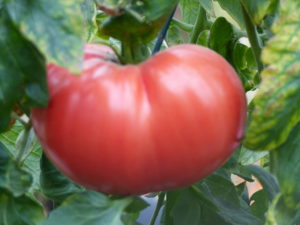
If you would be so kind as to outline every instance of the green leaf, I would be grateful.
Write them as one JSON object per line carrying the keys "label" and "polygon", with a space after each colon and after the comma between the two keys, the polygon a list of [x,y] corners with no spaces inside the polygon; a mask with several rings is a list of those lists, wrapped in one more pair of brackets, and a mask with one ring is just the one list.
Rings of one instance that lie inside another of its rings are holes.
{"label": "green leaf", "polygon": [[263,60],[265,64],[269,65],[262,73],[262,82],[258,92],[253,102],[255,107],[251,114],[244,144],[247,148],[255,150],[272,150],[284,143],[286,141],[291,130],[300,120],[300,107],[296,103],[300,102],[300,72],[299,59],[300,44],[299,37],[300,33],[298,16],[300,12],[300,2],[296,1],[289,1],[282,5],[280,18],[274,26],[273,30],[275,34],[274,38],[270,40],[263,52]]}
{"label": "green leaf", "polygon": [[181,31],[180,28],[173,23],[171,23],[167,33],[166,42],[167,40],[168,46],[170,46],[184,43],[184,39]]}
{"label": "green leaf", "polygon": [[228,223],[232,225],[264,225],[263,220],[260,219],[249,212],[249,211],[242,208],[236,206],[231,203],[225,202],[221,200],[217,200],[217,206],[219,210],[219,215]]}
{"label": "green leaf", "polygon": [[[172,205],[172,208],[170,212],[170,217],[168,221],[163,225],[195,225],[202,224],[213,225],[217,224],[228,225],[217,213],[217,209],[210,200],[205,198],[202,193],[192,188],[182,189],[178,194],[172,197],[176,196],[175,201]],[[169,211],[165,210],[165,214]]]}
{"label": "green leaf", "polygon": [[266,216],[266,224],[264,225],[275,225],[273,224],[280,225],[298,225],[299,223],[299,215],[299,210],[289,208],[286,204],[282,195],[278,195],[274,200],[271,206],[270,206]]}
{"label": "green leaf", "polygon": [[254,215],[262,219],[266,218],[265,217],[265,214],[267,211],[269,207],[269,201],[265,190],[262,189],[253,194],[251,197],[252,204],[251,205],[251,211],[253,214]]}
{"label": "green leaf", "polygon": [[[240,146],[234,153],[230,158],[224,165],[224,166],[215,172],[215,174],[219,174],[222,175],[225,171],[226,176],[223,175],[224,178],[231,181],[229,174],[234,174],[249,182],[253,182],[252,176],[251,173],[242,166],[241,165],[239,161],[240,156],[242,147]],[[221,172],[223,173],[220,173]]]}
{"label": "green leaf", "polygon": [[211,15],[214,15],[214,13],[213,0],[200,0],[200,3],[202,6],[206,11],[208,13]]}
{"label": "green leaf", "polygon": [[205,30],[201,32],[198,38],[197,43],[199,45],[206,47],[208,47],[209,43],[210,32],[209,30]]}
{"label": "green leaf", "polygon": [[[30,141],[30,146],[28,146],[28,151],[26,155],[25,156],[26,158],[22,166],[22,168],[29,172],[33,178],[33,183],[30,190],[31,191],[39,189],[40,164],[40,159],[42,151],[41,147],[36,138],[32,130],[30,132],[29,138],[33,140]],[[11,129],[7,132],[0,134],[0,140],[9,152],[11,156],[15,158],[18,154],[18,150],[17,146],[23,131],[24,131],[24,127],[19,123],[17,121],[12,129]]]}
{"label": "green leaf", "polygon": [[278,7],[276,7],[279,3],[281,1],[277,0],[241,0],[241,2],[244,6],[248,13],[250,17],[253,21],[255,24],[260,25],[265,16],[270,13],[270,14],[274,13],[274,10]]}
{"label": "green leaf", "polygon": [[290,135],[286,143],[281,146],[273,152],[275,164],[274,167],[275,173],[278,179],[283,199],[287,207],[300,210],[300,188],[299,184],[300,170],[300,165],[299,161],[300,157],[300,122],[293,130]]}
{"label": "green leaf", "polygon": [[4,133],[1,133],[0,136],[0,140],[5,148],[9,151],[10,155],[14,156],[14,158],[17,154],[16,147],[16,142],[20,133],[24,130],[24,128],[20,123],[16,122],[12,129]]}
{"label": "green leaf", "polygon": [[0,189],[0,224],[7,225],[29,225],[38,224],[43,218],[43,210],[41,206],[34,201],[29,198],[25,196],[20,196],[22,197],[15,198],[9,194]]}
{"label": "green leaf", "polygon": [[87,30],[86,37],[87,42],[91,41],[94,35],[97,31],[96,17],[97,13],[96,6],[94,2],[94,0],[83,0],[85,1],[81,3],[81,10],[83,14],[84,18],[84,25],[89,29],[84,29]]}
{"label": "green leaf", "polygon": [[76,185],[66,177],[57,170],[50,161],[46,158],[45,154],[44,153],[41,159],[41,166],[40,183],[42,192],[49,198],[56,201],[58,203],[62,202],[63,200],[72,194],[83,191],[83,189]]}
{"label": "green leaf", "polygon": [[[100,30],[102,34],[110,36],[119,40],[126,43],[143,44],[149,42],[154,39],[157,35],[159,31],[164,25],[166,20],[169,16],[172,11],[179,0],[148,0],[140,1],[136,0],[132,1],[125,1],[97,0],[99,7],[111,16],[101,24],[99,24]],[[115,8],[113,7],[115,2],[116,3]],[[108,2],[108,6],[104,5]],[[113,12],[111,9],[109,8],[113,8]]]}
{"label": "green leaf", "polygon": [[238,206],[240,202],[236,187],[234,185],[231,181],[230,177],[224,178],[224,177],[217,174],[214,174],[206,178],[200,186],[204,188],[202,190],[206,189],[211,195],[212,196],[218,198],[218,197],[223,199],[222,200],[230,202]]}
{"label": "green leaf", "polygon": [[131,213],[136,213],[141,211],[148,207],[150,205],[147,202],[140,197],[132,197],[132,199],[131,203],[127,206],[126,211],[126,212]]}
{"label": "green leaf", "polygon": [[2,8],[0,11],[0,49],[1,47],[0,56],[0,115],[5,116],[4,120],[0,118],[1,129],[0,132],[6,130],[8,123],[9,115],[15,104],[22,100],[22,104],[28,107],[43,107],[47,105],[48,101],[48,93],[46,79],[45,63],[44,59],[32,43],[27,40],[13,23],[6,11]]}
{"label": "green leaf", "polygon": [[40,176],[40,161],[42,153],[42,149],[36,137],[34,137],[34,141],[32,143],[31,147],[29,151],[30,153],[27,155],[23,166],[26,170],[30,172],[30,173],[33,177],[33,183],[30,191],[34,191],[35,190],[40,189],[40,184],[39,180]]}
{"label": "green leaf", "polygon": [[268,155],[268,151],[265,151],[255,152],[248,149],[243,146],[242,146],[240,155],[239,156],[238,160],[240,164],[244,166],[256,163],[257,162],[261,159]]}
{"label": "green leaf", "polygon": [[197,195],[190,189],[185,189],[181,194],[177,200],[171,213],[172,217],[173,217],[174,225],[194,225],[201,224],[200,222],[201,212],[201,208],[204,206],[201,206],[201,202],[197,201]]}
{"label": "green leaf", "polygon": [[0,187],[5,187],[6,179],[5,174],[9,166],[10,158],[8,153],[6,149],[2,143],[0,141]]}
{"label": "green leaf", "polygon": [[229,57],[230,44],[231,44],[233,37],[234,39],[234,34],[232,25],[224,18],[222,17],[218,17],[212,26],[210,32],[208,47],[212,49],[217,52],[225,58],[228,59]]}
{"label": "green leaf", "polygon": [[[263,221],[250,213],[250,209],[248,205],[241,203],[244,201],[239,200],[239,194],[237,190],[231,182],[227,179],[221,176],[216,177],[216,174],[207,179],[201,184],[197,185],[202,192],[204,196],[212,202],[217,209],[217,213],[223,220],[232,225],[262,225]],[[224,189],[226,191],[224,194]]]}
{"label": "green leaf", "polygon": [[139,216],[140,215],[136,213],[132,214],[132,213],[130,214],[126,213],[128,214],[123,214],[121,219],[122,219],[123,224],[128,225],[141,225],[141,224],[137,222],[137,220]]}
{"label": "green leaf", "polygon": [[279,193],[279,187],[278,182],[275,177],[266,170],[259,166],[255,165],[249,165],[245,168],[249,171],[255,176],[264,188],[268,197],[269,201],[272,201],[275,196]]}
{"label": "green leaf", "polygon": [[185,22],[189,24],[195,24],[197,17],[198,10],[197,10],[199,7],[199,0],[180,0],[180,6],[182,14],[183,20]]}
{"label": "green leaf", "polygon": [[13,162],[12,161],[9,167],[8,167],[6,172],[7,186],[11,193],[16,197],[18,197],[22,195],[26,192],[28,191],[31,186],[33,179],[31,175],[26,171],[22,169]]}
{"label": "green leaf", "polygon": [[182,190],[170,190],[172,191],[167,191],[166,194],[165,207],[164,205],[161,221],[161,225],[174,225],[173,218],[172,214],[171,213],[173,209],[175,203],[180,195],[180,192],[181,194]]}
{"label": "green leaf", "polygon": [[296,214],[296,216],[294,218],[293,224],[299,224],[300,222],[300,212],[299,210]]}
{"label": "green leaf", "polygon": [[244,26],[244,22],[241,5],[240,4],[240,0],[216,0],[223,9],[239,24],[239,26],[243,28]]}
{"label": "green leaf", "polygon": [[[247,210],[229,201],[224,200],[220,197],[215,196],[210,190],[211,186],[210,186],[199,184],[200,190],[195,186],[191,188],[185,189],[181,191],[175,195],[175,202],[172,207],[171,214],[171,219],[165,220],[163,224],[170,225],[179,225],[202,224],[213,225],[217,224],[228,225],[262,225],[263,223],[261,220],[251,214],[249,209]],[[165,209],[165,214],[169,213]]]}
{"label": "green leaf", "polygon": [[217,224],[228,225],[262,225],[263,221],[250,213],[250,208],[240,197],[240,193],[231,181],[230,178],[224,169],[223,169],[204,180],[200,183],[186,189],[169,192],[167,194],[167,203],[164,211],[163,224],[166,225],[183,225],[198,224],[213,225]]}
{"label": "green leaf", "polygon": [[[11,120],[10,109],[1,109],[0,112],[0,133],[9,129],[9,127]],[[1,93],[1,89],[0,91]],[[1,98],[0,100],[1,102]]]}
{"label": "green leaf", "polygon": [[140,218],[143,218],[140,214],[143,210],[147,208],[149,205],[143,198],[136,196],[131,198],[131,202],[129,204],[125,209],[125,210],[123,211],[127,213],[123,213],[122,218],[123,223],[127,225],[139,225],[141,224],[136,221]]}
{"label": "green leaf", "polygon": [[76,194],[72,196],[65,200],[61,206],[51,212],[49,218],[40,225],[57,225],[58,220],[60,225],[109,225],[123,225],[121,217],[123,210],[127,207],[131,200],[130,198],[127,198],[119,200],[111,200],[104,195],[96,192],[87,191],[82,193]]}
{"label": "green leaf", "polygon": [[7,0],[6,6],[15,24],[17,24],[26,36],[37,45],[42,52],[46,55],[49,61],[53,61],[73,71],[79,70],[82,57],[83,41],[83,18],[80,9],[81,0],[66,0],[62,1],[58,0]]}
{"label": "green leaf", "polygon": [[243,44],[239,42],[236,42],[233,49],[232,57],[233,65],[235,69],[240,77],[244,87],[246,91],[248,91],[254,88],[257,83],[255,79],[257,74],[257,70],[256,65],[253,54],[251,48],[250,48]]}
{"label": "green leaf", "polygon": [[2,188],[6,189],[14,195],[12,196],[18,197],[22,195],[29,190],[30,187],[32,183],[32,176],[26,171],[20,168],[9,156],[6,149],[2,143],[0,141],[0,188]]}
{"label": "green leaf", "polygon": [[249,195],[247,186],[245,181],[241,183],[237,185],[236,184],[236,188],[237,192],[240,197],[240,204],[248,204],[246,205],[248,206],[243,208],[247,208],[250,203]]}

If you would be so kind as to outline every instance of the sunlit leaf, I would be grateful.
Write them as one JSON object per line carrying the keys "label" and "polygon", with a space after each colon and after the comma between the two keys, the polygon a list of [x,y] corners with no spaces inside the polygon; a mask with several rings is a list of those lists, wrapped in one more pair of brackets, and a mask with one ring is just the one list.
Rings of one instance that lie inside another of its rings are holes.
{"label": "sunlit leaf", "polygon": [[298,16],[300,12],[300,3],[296,1],[291,1],[283,4],[280,18],[276,23],[273,28],[275,34],[274,38],[270,40],[263,52],[263,62],[269,66],[262,72],[262,82],[258,92],[254,100],[254,104],[255,108],[252,112],[246,136],[244,143],[247,148],[258,150],[270,150],[274,149],[286,141],[291,130],[300,120],[300,108],[298,104],[300,101],[300,57],[299,53],[300,49],[300,43],[299,39],[300,33]]}

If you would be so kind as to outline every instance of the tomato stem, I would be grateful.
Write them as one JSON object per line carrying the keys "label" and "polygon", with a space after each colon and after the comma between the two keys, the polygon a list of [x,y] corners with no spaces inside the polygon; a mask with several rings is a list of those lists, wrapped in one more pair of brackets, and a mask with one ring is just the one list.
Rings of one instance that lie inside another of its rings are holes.
{"label": "tomato stem", "polygon": [[207,21],[206,12],[204,8],[199,3],[199,9],[195,25],[194,26],[192,34],[190,39],[190,43],[196,44],[199,36],[200,34],[204,29]]}
{"label": "tomato stem", "polygon": [[249,41],[252,47],[252,50],[254,55],[258,70],[259,74],[263,69],[264,67],[262,63],[260,58],[261,56],[262,48],[260,40],[255,25],[251,19],[247,11],[242,3],[240,3],[241,5],[243,15],[247,33]]}
{"label": "tomato stem", "polygon": [[121,46],[121,53],[120,60],[122,64],[137,64],[147,59],[150,54],[150,53],[146,45],[142,45],[137,43],[125,42],[123,42]]}
{"label": "tomato stem", "polygon": [[160,211],[160,210],[162,207],[164,203],[164,201],[166,194],[165,192],[161,192],[158,196],[158,199],[157,204],[151,219],[149,225],[154,225]]}

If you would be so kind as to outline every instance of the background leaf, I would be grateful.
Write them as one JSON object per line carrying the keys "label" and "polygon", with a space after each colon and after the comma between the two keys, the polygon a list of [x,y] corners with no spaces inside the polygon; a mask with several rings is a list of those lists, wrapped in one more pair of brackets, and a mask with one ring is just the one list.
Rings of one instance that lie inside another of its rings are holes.
{"label": "background leaf", "polygon": [[267,171],[261,167],[256,165],[249,165],[245,168],[248,170],[256,177],[264,188],[265,191],[270,202],[271,201],[272,201],[275,196],[279,193],[279,186],[277,181],[275,177]]}
{"label": "background leaf", "polygon": [[60,225],[108,225],[106,224],[115,225],[123,225],[121,218],[122,212],[130,202],[130,199],[112,200],[102,194],[94,192],[88,191],[87,192],[76,194],[70,197],[59,207],[53,211],[51,213],[48,219],[43,222],[42,225],[57,225],[57,221],[59,221]]}
{"label": "background leaf", "polygon": [[223,9],[238,23],[241,28],[245,27],[244,26],[244,21],[241,7],[240,2],[240,0],[216,0]]}
{"label": "background leaf", "polygon": [[97,30],[96,17],[97,12],[95,2],[94,4],[94,0],[83,0],[85,1],[81,3],[81,10],[84,17],[84,25],[86,28],[85,30],[84,28],[86,35],[86,39],[88,43],[92,39]]}
{"label": "background leaf", "polygon": [[30,187],[32,183],[32,176],[26,171],[21,168],[20,167],[17,163],[10,158],[8,153],[6,149],[2,143],[0,141],[0,188],[5,189],[11,193],[14,197],[18,197],[22,195],[29,190]]}
{"label": "background leaf", "polygon": [[257,69],[256,62],[255,62],[253,54],[252,49],[238,41],[234,44],[232,55],[232,59],[233,65],[235,69],[240,77],[244,87],[246,91],[248,91],[254,88],[258,83],[256,79],[257,75]]}
{"label": "background leaf", "polygon": [[0,132],[7,129],[11,111],[18,102],[21,102],[24,107],[42,107],[47,105],[48,101],[48,92],[46,80],[45,62],[42,56],[31,42],[24,37],[13,23],[6,11],[2,8],[0,12],[0,78]]}
{"label": "background leaf", "polygon": [[211,15],[214,15],[214,13],[213,0],[200,0],[200,2],[202,6],[206,11],[207,12]]}
{"label": "background leaf", "polygon": [[182,15],[182,17],[183,21],[189,24],[193,24],[194,25],[196,21],[197,17],[198,9],[200,5],[200,1],[198,0],[180,0],[180,7]]}
{"label": "background leaf", "polygon": [[168,30],[166,38],[166,43],[167,41],[168,46],[171,46],[184,43],[184,39],[183,32],[177,25],[172,22]]}
{"label": "background leaf", "polygon": [[[33,183],[30,189],[30,192],[34,192],[32,191],[37,190],[40,188],[40,184],[39,180],[40,176],[40,160],[42,151],[41,147],[36,138],[32,130],[30,132],[30,138],[32,138],[31,144],[28,148],[28,152],[25,156],[26,158],[21,168],[29,173],[30,173],[33,178]],[[22,135],[24,128],[20,123],[16,122],[16,123],[12,129],[11,129],[7,132],[0,134],[0,140],[5,147],[8,151],[10,156],[10,158],[16,158],[17,154],[18,154],[17,147],[18,141]]]}
{"label": "background leaf", "polygon": [[268,151],[265,151],[255,152],[248,149],[243,146],[242,146],[240,154],[238,160],[241,165],[244,166],[256,163],[257,162],[264,157],[268,156]]}
{"label": "background leaf", "polygon": [[255,107],[251,115],[244,145],[249,149],[262,150],[271,150],[282,144],[286,141],[291,130],[300,120],[300,108],[296,103],[300,102],[300,68],[299,63],[300,57],[298,53],[300,49],[299,34],[300,36],[300,23],[297,16],[300,12],[300,3],[296,1],[292,1],[282,5],[280,18],[274,26],[273,30],[275,34],[274,38],[270,40],[263,52],[263,62],[269,65],[262,73],[262,82],[258,92],[253,102]]}
{"label": "background leaf", "polygon": [[224,18],[220,17],[216,19],[211,28],[210,33],[208,46],[212,49],[217,52],[221,55],[228,60],[229,58],[230,45],[234,40],[234,34],[232,25]]}
{"label": "background leaf", "polygon": [[300,165],[299,161],[300,157],[300,124],[298,124],[293,130],[290,134],[289,138],[287,142],[274,151],[273,156],[276,163],[274,167],[275,173],[278,178],[279,183],[282,195],[287,207],[300,210],[300,188],[299,184],[300,170]]}
{"label": "background leaf", "polygon": [[260,190],[258,191],[252,195],[250,200],[252,201],[251,207],[251,211],[253,214],[254,215],[262,219],[266,218],[265,217],[265,215],[269,207],[269,201],[266,193],[265,190]]}
{"label": "background leaf", "polygon": [[6,6],[15,24],[19,26],[22,32],[32,41],[33,41],[46,56],[49,61],[53,61],[73,71],[79,70],[82,57],[83,41],[83,18],[80,9],[81,0],[66,0],[62,1],[58,0],[7,0]]}
{"label": "background leaf", "polygon": [[168,193],[166,207],[164,211],[164,225],[181,225],[200,224],[204,224],[211,225],[215,224],[230,225],[224,221],[217,213],[217,208],[207,199],[200,193],[196,191],[192,188],[187,188],[179,191],[175,191]]}
{"label": "background leaf", "polygon": [[287,206],[284,200],[284,199],[285,198],[280,195],[279,194],[275,200],[274,198],[273,204],[270,206],[266,216],[266,225],[272,225],[276,222],[276,225],[297,225],[299,222],[299,218],[297,218],[297,213],[299,213],[299,210],[291,209]]}
{"label": "background leaf", "polygon": [[42,192],[49,198],[56,201],[56,203],[60,203],[66,198],[70,195],[79,192],[83,191],[84,189],[76,185],[66,177],[57,170],[47,158],[43,153],[43,155],[41,159],[41,166],[40,183]]}
{"label": "background leaf", "polygon": [[[149,42],[153,40],[157,35],[160,30],[164,25],[166,20],[174,9],[176,5],[179,0],[155,0],[133,1],[125,1],[97,0],[100,9],[104,10],[107,14],[111,16],[101,24],[99,24],[100,31],[102,35],[110,36],[119,40],[127,44],[132,43],[136,46],[139,44],[144,44]],[[112,12],[110,9],[111,7],[113,10]]]}
{"label": "background leaf", "polygon": [[39,224],[42,220],[44,218],[43,214],[43,210],[41,206],[31,199],[25,196],[20,196],[22,197],[15,198],[9,194],[0,189],[0,224],[7,225],[28,225]]}
{"label": "background leaf", "polygon": [[267,14],[272,13],[276,10],[277,6],[278,5],[280,1],[278,0],[241,0],[242,5],[243,4],[249,15],[252,19],[255,24],[259,25]]}

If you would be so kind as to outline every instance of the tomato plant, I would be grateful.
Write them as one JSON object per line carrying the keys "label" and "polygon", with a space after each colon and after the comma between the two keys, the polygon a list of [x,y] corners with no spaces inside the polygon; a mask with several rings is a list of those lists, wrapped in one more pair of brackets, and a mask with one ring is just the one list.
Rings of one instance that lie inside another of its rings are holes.
{"label": "tomato plant", "polygon": [[71,1],[47,0],[0,0],[0,224],[13,225],[209,225],[300,225],[300,187],[298,182],[300,174],[300,112],[298,104],[300,99],[300,68],[298,64],[300,58],[299,1],[261,0],[77,0]]}
{"label": "tomato plant", "polygon": [[243,135],[246,116],[246,102],[243,88],[237,75],[229,64],[220,56],[208,49],[193,45],[181,45],[170,48],[155,55],[147,61],[138,65],[128,65],[122,66],[102,59],[104,54],[102,45],[87,45],[85,51],[84,70],[80,76],[73,75],[64,68],[52,64],[48,66],[48,82],[50,93],[49,107],[45,109],[34,109],[32,113],[32,121],[37,135],[48,156],[61,171],[83,186],[102,192],[121,195],[154,192],[183,187],[191,184],[208,175],[220,167],[238,145]]}

